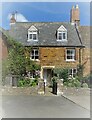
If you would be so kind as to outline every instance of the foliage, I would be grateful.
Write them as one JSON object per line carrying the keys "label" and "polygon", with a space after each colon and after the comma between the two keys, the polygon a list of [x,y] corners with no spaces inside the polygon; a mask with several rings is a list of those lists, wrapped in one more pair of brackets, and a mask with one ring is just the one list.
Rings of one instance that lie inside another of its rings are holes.
{"label": "foliage", "polygon": [[7,45],[8,43],[8,56],[7,61],[8,71],[10,74],[17,75],[23,74],[25,71],[25,65],[24,67],[25,62],[24,47],[24,46],[20,44],[20,43],[15,41],[10,37],[8,35]]}
{"label": "foliage", "polygon": [[38,79],[34,79],[30,78],[31,79],[27,78],[24,79],[25,78],[23,78],[21,79],[19,79],[18,82],[18,87],[25,87],[36,86],[38,83]]}
{"label": "foliage", "polygon": [[77,75],[82,78],[83,76],[83,74],[84,66],[80,64],[77,66]]}
{"label": "foliage", "polygon": [[75,78],[68,79],[68,81],[63,83],[65,84],[64,85],[68,87],[81,87],[81,83],[78,79],[77,77]]}
{"label": "foliage", "polygon": [[69,80],[68,79],[68,75],[69,77],[68,73],[68,69],[66,68],[57,68],[53,70],[55,71],[54,72],[58,77],[59,79],[63,79],[65,81]]}
{"label": "foliage", "polygon": [[[68,70],[68,68],[62,68],[64,69],[58,68],[54,69],[54,73],[59,79],[63,79],[64,86],[71,87],[85,87],[86,86],[87,87],[88,86],[90,82],[89,82],[91,78],[92,80],[92,75],[89,75],[85,77],[83,77],[83,71],[84,67],[82,65],[78,65],[78,69],[77,72],[78,70],[77,76],[73,77],[69,77]],[[85,83],[87,84],[84,84]]]}
{"label": "foliage", "polygon": [[91,86],[92,82],[91,84],[92,78],[92,73],[84,77],[82,77],[82,84],[85,83],[87,83],[90,88]]}
{"label": "foliage", "polygon": [[6,74],[18,75],[22,76],[24,74],[25,76],[27,70],[28,71],[32,72],[32,71],[40,69],[40,65],[36,64],[34,61],[30,60],[30,52],[32,48],[30,47],[25,47],[20,43],[14,40],[10,37],[8,35],[8,41],[7,39],[8,43],[7,41],[9,47],[8,48],[8,53],[9,53],[8,57],[6,61],[6,63],[4,63],[3,69],[4,73],[3,71],[4,75],[2,76],[8,75]]}
{"label": "foliage", "polygon": [[87,83],[83,83],[82,87],[83,85],[83,88],[88,88],[88,84]]}
{"label": "foliage", "polygon": [[26,83],[25,80],[19,80],[18,83],[18,87],[24,87]]}
{"label": "foliage", "polygon": [[31,86],[36,86],[37,85],[37,81],[35,80],[34,79],[31,83]]}

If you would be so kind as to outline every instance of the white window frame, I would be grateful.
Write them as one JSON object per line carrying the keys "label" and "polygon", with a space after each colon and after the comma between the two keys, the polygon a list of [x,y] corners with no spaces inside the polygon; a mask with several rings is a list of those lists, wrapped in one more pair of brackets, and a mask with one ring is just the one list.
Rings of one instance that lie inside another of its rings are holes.
{"label": "white window frame", "polygon": [[[35,61],[39,61],[39,49],[32,49],[30,57],[31,60]],[[38,51],[38,55],[35,54],[35,51]],[[32,51],[34,51],[34,54],[32,55]],[[38,59],[35,58],[37,55],[38,57]],[[34,58],[33,58],[31,57],[34,56]]]}
{"label": "white window frame", "polygon": [[[67,31],[58,31],[57,34],[57,41],[67,41]],[[62,39],[59,39],[59,33],[61,33]],[[65,40],[63,37],[63,33],[65,33]]]}
{"label": "white window frame", "polygon": [[[28,41],[38,41],[38,35],[37,31],[28,31]],[[36,36],[36,39],[33,39],[33,34],[37,35]],[[32,39],[30,39],[30,34],[32,34]]]}
{"label": "white window frame", "polygon": [[[75,61],[75,54],[76,56],[75,52],[76,53],[75,49],[66,49],[66,61]],[[68,55],[67,52],[69,50],[73,50],[74,52],[74,54],[72,54]],[[68,56],[72,56],[72,59],[67,59]]]}
{"label": "white window frame", "polygon": [[[77,74],[77,68],[71,68],[68,70],[68,74],[71,75],[71,77],[74,77],[75,74]],[[71,74],[70,73],[70,69],[72,71]],[[76,73],[74,73],[74,70],[76,70]]]}
{"label": "white window frame", "polygon": [[[58,28],[57,33],[57,41],[67,41],[67,29],[62,25]],[[62,35],[62,39],[59,39],[59,33],[61,33]],[[63,38],[63,33],[65,33],[65,39]]]}

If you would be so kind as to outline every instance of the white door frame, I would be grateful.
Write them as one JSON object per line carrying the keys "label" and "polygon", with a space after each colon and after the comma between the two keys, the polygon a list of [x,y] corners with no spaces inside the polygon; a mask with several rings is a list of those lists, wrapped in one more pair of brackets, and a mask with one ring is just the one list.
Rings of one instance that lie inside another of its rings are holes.
{"label": "white door frame", "polygon": [[42,80],[43,78],[45,83],[47,82],[46,79],[44,79],[44,73],[44,69],[52,69],[56,67],[54,66],[41,66],[41,72],[40,77]]}

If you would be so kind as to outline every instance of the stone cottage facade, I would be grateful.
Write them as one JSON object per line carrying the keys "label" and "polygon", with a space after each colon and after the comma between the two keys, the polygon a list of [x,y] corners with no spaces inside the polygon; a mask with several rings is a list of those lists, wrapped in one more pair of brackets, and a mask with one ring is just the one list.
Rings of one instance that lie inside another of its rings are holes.
{"label": "stone cottage facade", "polygon": [[[80,25],[80,13],[78,5],[76,5],[76,7],[73,6],[71,10],[70,22],[22,22],[24,23],[16,22],[16,21],[13,14],[10,23],[11,27],[9,31],[8,32],[11,37],[20,42],[25,46],[32,46],[32,51],[30,51],[30,59],[38,62],[41,66],[41,78],[45,80],[43,81],[49,81],[51,77],[53,67],[54,68],[69,68],[69,74],[73,76],[77,73],[77,66],[80,64],[85,64],[84,76],[85,75],[90,73],[90,60],[89,37],[89,30],[88,32],[89,27],[81,26]],[[85,71],[86,69],[87,67],[87,72]],[[88,59],[87,61],[85,60]]]}

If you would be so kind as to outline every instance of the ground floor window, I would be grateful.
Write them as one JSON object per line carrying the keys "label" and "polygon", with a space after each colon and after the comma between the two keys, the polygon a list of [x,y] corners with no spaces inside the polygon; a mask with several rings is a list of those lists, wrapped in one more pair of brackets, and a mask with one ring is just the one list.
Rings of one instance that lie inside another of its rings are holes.
{"label": "ground floor window", "polygon": [[31,54],[31,59],[34,60],[38,60],[39,58],[39,50],[35,48],[36,49],[32,49]]}
{"label": "ground floor window", "polygon": [[77,73],[77,69],[76,68],[72,68],[68,70],[69,77],[71,75],[73,77],[75,77]]}

